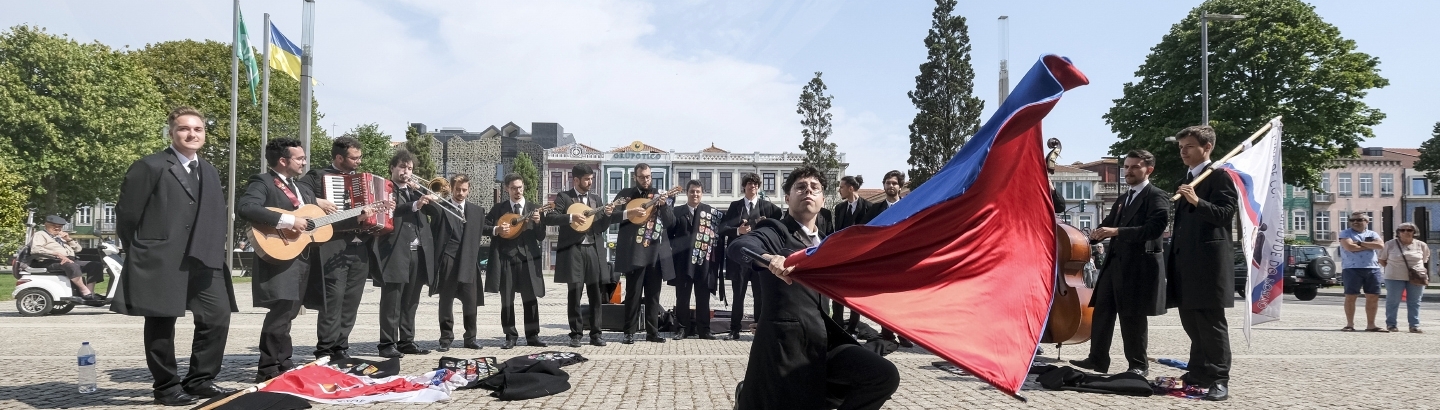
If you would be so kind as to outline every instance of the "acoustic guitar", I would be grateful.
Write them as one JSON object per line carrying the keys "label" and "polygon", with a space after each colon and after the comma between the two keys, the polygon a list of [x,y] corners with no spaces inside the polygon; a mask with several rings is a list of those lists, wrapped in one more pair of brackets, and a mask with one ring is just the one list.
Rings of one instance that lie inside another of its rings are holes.
{"label": "acoustic guitar", "polygon": [[[567,209],[565,213],[569,215],[578,215],[585,218],[583,221],[570,223],[570,227],[578,232],[588,232],[595,219],[597,214],[603,212],[603,207],[599,208],[592,208],[580,202],[572,203]],[[611,203],[612,206],[619,206],[624,203],[624,199],[618,199]]]}
{"label": "acoustic guitar", "polygon": [[254,223],[247,235],[255,248],[257,256],[270,263],[277,263],[294,259],[305,250],[307,245],[313,242],[326,242],[334,235],[331,224],[359,216],[366,209],[376,212],[385,212],[393,209],[393,204],[387,201],[368,205],[327,215],[318,205],[306,204],[293,211],[289,211],[273,207],[266,208],[279,213],[312,219],[312,224],[304,232],[291,229],[278,229],[272,226],[262,226]]}
{"label": "acoustic guitar", "polygon": [[[509,224],[511,227],[508,233],[499,235],[503,238],[512,240],[517,238],[523,232],[533,227],[534,222],[529,219],[527,215],[522,215],[514,213],[506,213],[497,219],[496,224],[497,227],[503,224]],[[548,203],[536,209],[534,212],[544,213],[554,209],[554,203]]]}
{"label": "acoustic guitar", "polygon": [[630,222],[636,224],[644,224],[650,220],[654,215],[654,209],[667,198],[672,197],[683,191],[683,188],[676,186],[662,195],[658,195],[653,198],[636,198],[629,201],[626,206],[627,215],[631,209],[640,209],[643,211],[635,215],[626,217]]}

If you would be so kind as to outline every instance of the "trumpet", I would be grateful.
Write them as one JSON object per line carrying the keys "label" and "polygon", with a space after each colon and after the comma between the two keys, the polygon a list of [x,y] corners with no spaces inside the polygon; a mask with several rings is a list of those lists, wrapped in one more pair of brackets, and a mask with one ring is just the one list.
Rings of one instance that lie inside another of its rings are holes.
{"label": "trumpet", "polygon": [[443,177],[436,177],[428,182],[428,187],[424,180],[412,173],[408,178],[410,185],[428,196],[432,195],[439,198],[436,203],[441,209],[465,223],[466,219],[463,215],[463,209],[457,204],[452,201],[449,196],[450,187],[448,181]]}

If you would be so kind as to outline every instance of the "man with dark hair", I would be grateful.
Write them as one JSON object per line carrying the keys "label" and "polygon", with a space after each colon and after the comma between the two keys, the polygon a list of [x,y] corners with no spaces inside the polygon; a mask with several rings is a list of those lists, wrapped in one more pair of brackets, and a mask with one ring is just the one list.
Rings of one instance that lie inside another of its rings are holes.
{"label": "man with dark hair", "polygon": [[[259,349],[260,355],[256,378],[257,383],[278,377],[281,373],[294,367],[292,356],[291,322],[298,314],[306,295],[311,255],[306,251],[294,259],[270,261],[258,257],[252,287],[253,306],[267,308],[260,334]],[[306,217],[273,211],[270,207],[293,212],[303,205],[315,203],[314,188],[296,178],[303,173],[308,159],[299,140],[283,137],[270,140],[266,146],[266,159],[271,170],[250,177],[244,193],[237,202],[237,216],[255,226],[269,227],[284,233],[302,233],[310,228],[311,221]]]}
{"label": "man with dark hair", "polygon": [[1237,207],[1238,196],[1234,183],[1220,175],[1212,175],[1197,183],[1191,183],[1211,165],[1209,157],[1214,147],[1215,135],[1211,126],[1190,126],[1175,135],[1181,159],[1190,170],[1176,192],[1183,198],[1175,204],[1171,253],[1167,265],[1170,306],[1178,307],[1181,324],[1192,342],[1187,372],[1183,377],[1187,384],[1209,387],[1204,400],[1219,401],[1228,399],[1228,378],[1231,362],[1231,355],[1225,309],[1234,306],[1233,253],[1231,226]]}
{"label": "man with dark hair", "polygon": [[[539,340],[539,325],[538,298],[545,296],[545,289],[540,270],[541,256],[540,243],[544,240],[545,232],[539,225],[541,221],[538,205],[525,200],[525,181],[517,174],[511,173],[504,177],[503,188],[507,194],[507,200],[496,204],[486,216],[486,224],[494,227],[488,232],[492,237],[490,263],[487,271],[485,288],[486,292],[499,292],[501,299],[501,323],[506,339],[501,349],[510,349],[514,347],[519,336],[515,324],[514,294],[520,294],[523,307],[526,345],[534,347],[548,346]],[[518,215],[521,219],[513,223],[503,218],[508,214]]]}
{"label": "man with dark hair", "polygon": [[1108,373],[1111,343],[1117,316],[1123,340],[1128,372],[1148,376],[1148,316],[1164,315],[1166,288],[1162,236],[1169,222],[1170,200],[1165,192],[1150,184],[1148,178],[1154,169],[1155,157],[1143,149],[1129,152],[1124,160],[1124,177],[1131,190],[1118,199],[1100,225],[1090,236],[1092,244],[1110,239],[1109,253],[1104,259],[1091,302],[1094,308],[1090,354],[1087,359],[1070,361],[1078,367]]}
{"label": "man with dark hair", "polygon": [[[823,236],[815,220],[824,203],[825,183],[821,173],[812,166],[800,166],[787,177],[784,186],[788,212],[784,218],[759,221],[753,232],[743,235],[730,245],[727,252],[728,258],[749,265],[768,266],[769,273],[757,275],[765,308],[759,312],[756,332],[743,382],[737,394],[737,409],[812,409],[817,408],[880,409],[898,387],[900,379],[896,366],[876,353],[861,346],[824,313],[822,295],[804,285],[794,284],[788,275],[792,269],[785,266],[786,255],[818,244]],[[753,260],[746,256],[746,250],[760,255],[766,260]]]}
{"label": "man with dark hair", "polygon": [[[744,173],[741,179],[744,198],[732,202],[724,214],[720,226],[720,234],[727,239],[727,243],[732,242],[741,235],[748,234],[758,221],[765,219],[778,219],[782,216],[779,207],[765,199],[759,197],[760,177],[753,173]],[[747,285],[756,298],[752,306],[757,318],[762,307],[762,302],[759,298],[758,283],[754,281],[756,270],[747,264],[727,260],[727,278],[731,280],[732,298],[731,324],[729,334],[729,340],[739,340],[744,309],[744,302]]]}
{"label": "man with dark hair", "polygon": [[483,207],[467,201],[470,190],[470,176],[458,173],[449,180],[449,198],[441,199],[448,204],[423,208],[433,222],[437,261],[436,275],[432,276],[428,284],[430,296],[438,294],[440,298],[438,319],[441,333],[437,351],[448,351],[454,339],[453,303],[457,299],[461,301],[464,328],[463,343],[465,348],[476,349],[482,347],[476,342],[477,332],[477,305],[484,305],[484,296],[480,291],[481,279],[478,274],[479,254],[481,236],[492,228],[485,224]]}
{"label": "man with dark hair", "polygon": [[[899,201],[901,198],[901,190],[905,183],[905,174],[897,170],[892,170],[887,172],[882,180],[883,189],[886,196],[884,200],[876,203],[871,206],[867,221],[872,220]],[[896,342],[900,347],[911,348],[914,344],[904,337],[897,337],[891,330],[881,327],[880,338],[889,341]]]}
{"label": "man with dark hair", "polygon": [[[841,178],[838,190],[842,201],[835,206],[833,213],[835,220],[833,229],[837,232],[850,226],[867,224],[872,218],[871,211],[872,204],[859,196],[858,191],[863,183],[863,176],[855,175]],[[859,324],[859,314],[852,309],[848,320],[844,319],[844,306],[835,300],[832,304],[832,318],[838,323],[842,323],[848,333],[855,333]]]}
{"label": "man with dark hair", "polygon": [[[217,386],[213,382],[222,367],[231,313],[238,311],[225,253],[225,224],[227,213],[223,186],[215,167],[197,155],[207,139],[204,115],[192,108],[180,107],[170,112],[167,121],[170,147],[137,160],[126,172],[116,207],[116,232],[123,245],[125,278],[117,286],[110,310],[127,315],[145,317],[143,334],[147,365],[154,380],[153,393],[156,403],[169,406],[182,406],[196,403],[197,397],[208,398],[232,394],[236,390]],[[174,348],[176,318],[184,316],[187,309],[192,313],[195,324],[189,370],[182,380],[178,374]]]}
{"label": "man with dark hair", "polygon": [[[589,306],[590,344],[596,346],[605,346],[601,329],[601,306],[604,300],[600,285],[614,282],[605,272],[606,260],[602,257],[606,239],[605,232],[610,224],[610,216],[614,206],[601,203],[601,197],[593,192],[595,172],[588,164],[575,164],[572,169],[572,189],[556,194],[555,203],[557,212],[542,216],[543,224],[558,227],[558,242],[556,246],[555,282],[567,284],[567,314],[570,330],[569,347],[579,347],[584,330],[580,307],[582,293],[586,294]],[[581,204],[583,208],[596,209],[600,211],[587,218],[584,214],[569,211],[577,204]],[[590,225],[578,231],[573,224],[582,224],[593,217]]]}
{"label": "man with dark hair", "polygon": [[[318,298],[305,297],[305,306],[317,310],[317,343],[313,354],[318,358],[327,356],[334,360],[348,358],[349,337],[354,326],[365,285],[375,258],[371,235],[360,230],[359,220],[367,218],[370,211],[364,210],[359,218],[340,221],[332,224],[333,233],[330,241],[314,244],[307,293],[318,293]],[[354,174],[358,169],[362,160],[361,144],[355,137],[341,136],[333,141],[331,148],[332,163],[323,169],[313,168],[298,180],[298,184],[310,186],[317,205],[329,214],[339,211],[339,205],[322,198],[326,196],[325,175],[336,176]]]}
{"label": "man with dark hair", "polygon": [[[675,333],[675,340],[681,340],[689,336],[695,336],[701,339],[714,339],[710,329],[710,294],[716,285],[711,260],[718,219],[715,210],[710,205],[702,203],[703,186],[700,180],[689,180],[686,186],[687,200],[685,204],[674,206],[675,224],[669,232],[673,254],[672,258],[676,273],[674,279],[668,283],[676,288],[676,305],[674,310],[680,328]],[[693,292],[696,309],[692,311],[690,301]]]}
{"label": "man with dark hair", "polygon": [[[663,281],[674,279],[670,242],[666,237],[667,230],[673,229],[675,218],[667,201],[662,198],[657,205],[649,209],[638,208],[619,211],[612,217],[619,222],[615,268],[625,274],[625,336],[621,343],[632,344],[639,323],[631,319],[640,314],[641,303],[646,306],[644,318],[647,324],[647,341],[657,343],[666,342],[658,334],[658,319],[660,312],[659,295]],[[650,199],[664,194],[652,187],[651,170],[647,164],[641,163],[634,167],[634,186],[620,191],[615,198]],[[643,223],[634,223],[629,218],[633,216],[645,218]]]}
{"label": "man with dark hair", "polygon": [[427,355],[429,350],[421,349],[414,343],[416,314],[422,287],[435,275],[433,233],[424,208],[438,206],[431,202],[441,199],[421,193],[412,179],[414,156],[408,150],[398,150],[390,160],[390,179],[396,188],[393,194],[396,205],[392,215],[395,228],[390,233],[377,237],[374,243],[381,290],[380,311],[380,338],[377,347],[380,356],[390,358],[402,357],[406,354]]}

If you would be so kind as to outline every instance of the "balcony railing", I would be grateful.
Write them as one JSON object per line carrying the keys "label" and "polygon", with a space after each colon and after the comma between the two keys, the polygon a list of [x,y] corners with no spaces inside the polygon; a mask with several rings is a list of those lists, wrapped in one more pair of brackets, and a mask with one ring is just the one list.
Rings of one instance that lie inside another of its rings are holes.
{"label": "balcony railing", "polygon": [[1324,202],[1326,203],[1333,202],[1333,195],[1326,193],[1316,193],[1313,198],[1313,202]]}
{"label": "balcony railing", "polygon": [[1333,240],[1334,236],[1334,232],[1324,231],[1315,231],[1313,235],[1313,240],[1322,241],[1329,241]]}
{"label": "balcony railing", "polygon": [[99,232],[102,233],[111,233],[111,234],[115,233],[115,222],[101,222]]}

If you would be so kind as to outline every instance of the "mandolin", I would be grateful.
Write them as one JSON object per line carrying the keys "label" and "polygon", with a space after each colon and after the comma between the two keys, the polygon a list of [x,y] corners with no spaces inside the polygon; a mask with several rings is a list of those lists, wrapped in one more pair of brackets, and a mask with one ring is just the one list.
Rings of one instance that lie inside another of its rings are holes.
{"label": "mandolin", "polygon": [[[534,223],[527,217],[514,213],[506,213],[497,219],[496,226],[507,224],[511,227],[508,234],[500,234],[502,238],[511,240],[515,239],[526,230],[533,227]],[[538,208],[534,212],[544,213],[554,209],[554,203],[548,203]]]}
{"label": "mandolin", "polygon": [[[603,212],[603,207],[599,208],[592,208],[580,202],[572,203],[567,209],[565,213],[569,215],[580,215],[586,219],[580,222],[571,222],[569,227],[578,232],[587,232],[595,220],[597,214]],[[624,199],[618,199],[611,203],[612,206],[619,206],[624,203]]]}
{"label": "mandolin", "polygon": [[626,206],[627,215],[629,210],[634,209],[639,209],[643,210],[637,215],[626,217],[630,222],[636,224],[643,224],[649,221],[653,217],[655,207],[661,203],[667,198],[672,197],[683,191],[683,188],[676,186],[662,195],[658,195],[648,199],[644,198],[638,198],[630,200]]}

